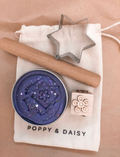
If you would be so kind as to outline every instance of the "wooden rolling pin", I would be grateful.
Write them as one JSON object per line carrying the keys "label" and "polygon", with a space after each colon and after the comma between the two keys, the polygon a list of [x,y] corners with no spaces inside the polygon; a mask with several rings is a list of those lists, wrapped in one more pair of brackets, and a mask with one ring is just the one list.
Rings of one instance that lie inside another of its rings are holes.
{"label": "wooden rolling pin", "polygon": [[9,53],[24,59],[28,61],[32,62],[39,65],[54,71],[60,74],[68,77],[83,83],[89,85],[93,87],[97,87],[99,85],[101,77],[99,75],[84,69],[68,63],[64,61],[60,60],[57,60],[52,56],[40,51],[30,47],[24,44],[18,42],[8,38],[6,38],[5,37],[0,40],[0,48],[8,52]]}

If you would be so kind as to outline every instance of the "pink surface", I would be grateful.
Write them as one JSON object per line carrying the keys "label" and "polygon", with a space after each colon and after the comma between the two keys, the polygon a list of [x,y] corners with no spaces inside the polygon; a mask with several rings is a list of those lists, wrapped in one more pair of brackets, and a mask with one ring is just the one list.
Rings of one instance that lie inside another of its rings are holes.
{"label": "pink surface", "polygon": [[[14,111],[11,102],[11,93],[12,87],[15,81],[16,61],[16,57],[13,56],[1,50],[0,51],[0,73],[1,71],[0,80],[0,140],[0,157],[17,157],[21,156],[25,157],[40,156],[52,156],[52,157],[56,156],[75,157],[79,156],[86,157],[120,157],[120,95],[119,97],[120,90],[120,56],[119,45],[113,40],[107,37],[103,37],[103,77],[104,75],[103,84],[103,98],[102,103],[101,126],[101,139],[100,148],[98,153],[86,151],[81,151],[49,147],[29,145],[27,144],[20,144],[14,143],[13,139],[14,129],[13,131],[14,115]],[[45,1],[39,0],[16,0],[18,1],[12,0],[0,0],[0,38],[5,37],[5,36],[16,40],[14,33],[15,31],[20,29],[22,24],[29,25],[43,25],[41,24],[52,25],[59,23],[60,14],[62,13],[66,15],[75,21],[88,17],[90,23],[101,23],[102,28],[106,27],[116,22],[120,21],[120,0],[104,0],[98,1],[94,0],[90,1],[86,0],[82,1],[78,0],[60,0],[62,1],[54,0]],[[105,32],[115,36],[120,39],[120,30],[119,26],[117,26]]]}

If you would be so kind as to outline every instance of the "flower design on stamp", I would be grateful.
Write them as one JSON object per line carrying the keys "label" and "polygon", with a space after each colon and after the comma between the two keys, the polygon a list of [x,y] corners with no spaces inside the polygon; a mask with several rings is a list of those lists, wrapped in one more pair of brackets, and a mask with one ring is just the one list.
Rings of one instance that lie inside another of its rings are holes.
{"label": "flower design on stamp", "polygon": [[88,110],[88,108],[89,100],[85,98],[85,100],[83,96],[80,95],[77,97],[77,101],[76,98],[74,101],[73,99],[72,105],[75,106],[75,112],[79,113],[80,111],[85,112],[89,111]]}

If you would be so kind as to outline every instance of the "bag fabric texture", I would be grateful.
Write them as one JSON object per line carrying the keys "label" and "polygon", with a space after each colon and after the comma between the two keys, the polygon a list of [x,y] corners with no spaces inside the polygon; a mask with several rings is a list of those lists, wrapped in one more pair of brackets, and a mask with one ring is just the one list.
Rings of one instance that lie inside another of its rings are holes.
{"label": "bag fabric texture", "polygon": [[[100,139],[100,130],[101,110],[102,88],[103,72],[102,74],[103,69],[102,58],[102,49],[101,32],[98,31],[102,28],[100,24],[88,24],[86,32],[89,36],[96,44],[95,46],[83,51],[80,63],[78,64],[76,63],[68,57],[61,59],[67,62],[78,66],[91,71],[100,75],[101,77],[101,81],[98,87],[94,88],[84,84],[63,76],[64,82],[67,88],[69,96],[69,102],[67,108],[63,114],[58,120],[51,124],[44,126],[36,126],[28,123],[21,119],[15,111],[14,130],[14,141],[19,142],[39,145],[61,147],[75,149],[95,151],[99,151]],[[52,26],[48,26],[44,25],[40,26],[27,26],[23,25],[20,30],[15,33],[20,33],[19,42],[27,45],[34,48],[51,55],[55,57],[55,46],[47,37],[48,34],[58,29],[58,25]],[[60,41],[61,46],[60,53],[65,52],[69,50],[75,54],[80,55],[76,53],[80,48],[80,44],[85,46],[85,41],[83,40],[84,36],[84,25],[78,25],[70,26],[66,25],[62,27],[65,29],[61,34],[61,36],[59,31],[55,36],[56,39]],[[85,117],[73,115],[71,113],[71,92],[77,90],[75,89],[80,89],[87,90],[92,93],[93,93],[94,97],[93,110],[92,116]],[[44,68],[25,60],[18,57],[17,62],[16,76],[16,80],[23,74],[31,70],[39,69]]]}

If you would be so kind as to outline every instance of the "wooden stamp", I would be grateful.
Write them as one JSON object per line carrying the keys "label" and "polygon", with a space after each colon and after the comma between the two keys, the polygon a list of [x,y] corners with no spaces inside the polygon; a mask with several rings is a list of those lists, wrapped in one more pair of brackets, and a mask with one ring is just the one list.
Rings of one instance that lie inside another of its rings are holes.
{"label": "wooden stamp", "polygon": [[71,108],[71,114],[77,115],[88,116],[92,116],[93,100],[93,94],[85,90],[76,90],[76,92],[73,91],[72,93]]}

